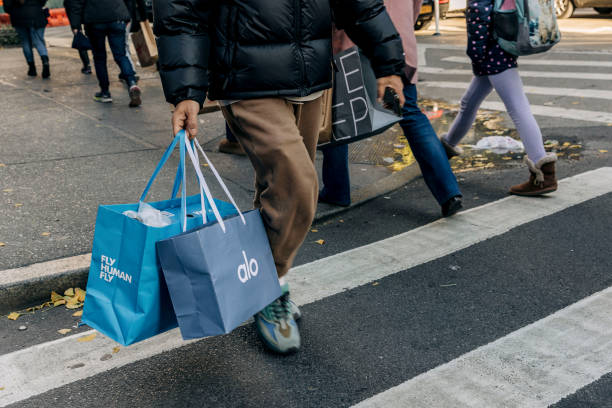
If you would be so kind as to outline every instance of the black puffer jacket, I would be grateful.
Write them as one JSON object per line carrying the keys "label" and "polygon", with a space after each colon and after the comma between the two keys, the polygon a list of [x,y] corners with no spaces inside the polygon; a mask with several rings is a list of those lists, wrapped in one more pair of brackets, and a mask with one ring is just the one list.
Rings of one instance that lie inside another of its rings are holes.
{"label": "black puffer jacket", "polygon": [[47,1],[48,0],[26,0],[22,3],[18,0],[5,0],[3,6],[6,12],[10,15],[11,23],[14,27],[41,28],[45,27],[47,24],[47,18],[44,13],[43,8]]}
{"label": "black puffer jacket", "polygon": [[382,0],[154,0],[155,32],[158,38],[160,72],[166,99],[173,104],[189,99],[203,103],[208,90],[211,99],[245,99],[272,96],[304,96],[331,87],[331,57],[332,9],[337,27],[343,28],[371,60],[377,77],[401,73],[404,66],[404,57],[400,38],[384,7]]}
{"label": "black puffer jacket", "polygon": [[65,0],[64,4],[68,15],[72,29],[80,29],[82,24],[107,23],[119,21],[130,21],[130,15],[127,3],[123,0]]}

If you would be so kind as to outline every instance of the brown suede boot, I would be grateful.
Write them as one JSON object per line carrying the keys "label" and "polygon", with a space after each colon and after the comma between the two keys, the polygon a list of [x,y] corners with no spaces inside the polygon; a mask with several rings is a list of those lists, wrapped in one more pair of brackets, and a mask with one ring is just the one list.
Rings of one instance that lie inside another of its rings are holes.
{"label": "brown suede boot", "polygon": [[218,148],[219,148],[219,152],[236,155],[245,156],[246,154],[244,150],[241,145],[237,142],[232,142],[225,138],[220,141]]}
{"label": "brown suede boot", "polygon": [[512,186],[509,191],[510,194],[525,196],[534,196],[546,194],[557,190],[557,182],[555,172],[555,162],[558,160],[556,154],[550,153],[541,159],[535,164],[525,156],[525,160],[528,166],[530,173],[529,181],[518,185]]}

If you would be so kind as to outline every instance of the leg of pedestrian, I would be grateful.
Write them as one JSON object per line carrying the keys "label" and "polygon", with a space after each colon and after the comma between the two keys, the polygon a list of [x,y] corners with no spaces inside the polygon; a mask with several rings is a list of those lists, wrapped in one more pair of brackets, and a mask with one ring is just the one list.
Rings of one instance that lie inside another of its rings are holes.
{"label": "leg of pedestrian", "polygon": [[120,68],[121,74],[125,79],[129,89],[129,96],[130,100],[129,105],[131,107],[136,107],[141,105],[141,91],[136,82],[135,73],[132,63],[126,54],[126,22],[115,22],[110,24],[108,37],[109,45],[115,61],[119,68]]}
{"label": "leg of pedestrian", "polygon": [[462,208],[461,198],[462,196],[455,176],[449,164],[446,152],[429,121],[418,106],[416,85],[404,80],[404,89],[405,103],[402,109],[402,120],[400,124],[423,175],[425,182],[441,207],[443,216],[451,216]]}
{"label": "leg of pedestrian", "polygon": [[556,155],[552,153],[547,155],[543,143],[541,131],[531,111],[529,102],[524,92],[521,79],[517,69],[513,68],[498,74],[489,76],[491,83],[502,100],[525,146],[526,162],[530,171],[530,180],[510,188],[510,193],[529,196],[549,193],[557,190],[557,182],[555,172]]}
{"label": "leg of pedestrian", "polygon": [[37,74],[33,53],[32,46],[32,41],[30,35],[30,29],[24,27],[20,27],[16,26],[15,29],[21,41],[23,53],[29,68],[27,74],[29,76],[36,76]]}
{"label": "leg of pedestrian", "polygon": [[226,122],[225,127],[226,134],[224,138],[220,141],[218,146],[219,152],[229,154],[239,155],[242,156],[246,155],[242,147],[239,142],[233,134]]}
{"label": "leg of pedestrian", "polygon": [[90,64],[90,60],[88,55],[88,51],[83,49],[79,49],[79,56],[82,62],[83,66],[81,70],[82,73],[88,75],[92,73]]}
{"label": "leg of pedestrian", "polygon": [[343,145],[328,147],[322,149],[323,155],[322,176],[323,186],[319,195],[319,201],[322,202],[340,206],[349,206],[351,202],[350,191],[350,178],[348,162],[348,144]]}
{"label": "leg of pedestrian", "polygon": [[92,52],[96,76],[98,80],[101,92],[95,93],[94,100],[104,103],[109,103],[113,101],[109,90],[109,80],[106,62],[107,64],[106,45],[106,24],[91,24],[85,26],[86,32],[92,46]]}
{"label": "leg of pedestrian", "polygon": [[282,98],[269,98],[238,101],[221,109],[235,137],[239,139],[254,167],[256,175],[256,189],[255,206],[261,210],[284,295],[255,316],[257,330],[265,344],[275,352],[284,353],[297,351],[300,346],[300,336],[293,314],[288,285],[282,278],[288,271],[298,250],[306,236],[315,214],[318,191],[317,176],[313,161],[319,127],[318,122],[320,115],[320,98],[300,105],[296,105]]}
{"label": "leg of pedestrian", "polygon": [[486,76],[474,76],[470,85],[461,99],[459,113],[451,125],[448,133],[442,136],[442,141],[446,150],[449,158],[461,154],[461,150],[457,148],[457,145],[468,132],[475,121],[476,115],[480,106],[484,100],[490,93],[493,89],[491,84]]}
{"label": "leg of pedestrian", "polygon": [[44,36],[45,28],[44,27],[40,28],[30,28],[30,36],[32,40],[32,44],[37,50],[41,58],[43,67],[42,74],[42,78],[50,78],[50,69],[48,53],[45,43]]}

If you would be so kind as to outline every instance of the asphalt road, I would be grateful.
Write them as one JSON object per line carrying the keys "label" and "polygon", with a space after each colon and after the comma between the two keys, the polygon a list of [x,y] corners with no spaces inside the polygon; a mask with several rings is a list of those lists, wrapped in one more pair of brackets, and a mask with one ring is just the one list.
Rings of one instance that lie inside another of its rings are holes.
{"label": "asphalt road", "polygon": [[[475,244],[346,291],[342,291],[303,306],[304,317],[300,324],[304,344],[300,353],[283,358],[264,351],[251,325],[242,326],[230,334],[170,349],[87,378],[85,374],[74,381],[15,403],[15,407],[87,406],[138,407],[208,406],[213,407],[342,407],[354,405],[431,371],[452,364],[463,356],[539,322],[573,304],[612,287],[611,261],[612,193],[607,193],[529,222]],[[295,265],[302,265],[427,226],[439,219],[439,208],[420,179],[392,193],[313,225]],[[535,106],[554,108],[536,116],[546,138],[582,144],[578,157],[562,158],[557,166],[560,179],[612,165],[611,128],[605,118],[612,113],[612,97],[604,93],[595,98],[585,94],[549,95],[540,93],[528,96]],[[521,69],[547,73],[548,77],[523,77],[526,86],[554,89],[599,90],[612,92],[610,80],[554,78],[558,72],[608,74],[611,68],[588,62],[612,62],[612,44],[600,40],[604,32],[570,32],[554,52],[538,57],[545,61],[572,60],[586,63],[573,66],[534,64]],[[64,337],[56,332],[63,327],[78,330],[71,311],[59,308],[9,321],[0,318],[0,359],[20,350],[26,355]],[[507,187],[526,178],[526,169],[515,161],[488,169],[458,173],[466,209],[479,208],[505,198]],[[609,370],[545,405],[563,408],[612,406],[612,378]],[[440,40],[421,35],[418,40],[427,46],[425,68],[470,69],[444,59],[462,56],[463,33],[447,31]],[[452,82],[468,82],[469,74],[431,73],[422,73],[421,97],[454,102],[461,96],[462,89],[448,86]],[[565,24],[576,31],[611,26],[610,21],[587,16]],[[7,376],[19,369],[13,368],[0,372],[0,406]],[[31,362],[46,368],[51,378],[55,370],[51,355],[48,362]],[[585,329],[597,334],[591,316],[584,315]],[[490,402],[487,407],[517,406],[501,399]],[[579,357],[568,352],[564,364],[578,364]],[[545,207],[546,199],[528,201],[534,208]],[[446,381],[462,383],[467,380],[458,376]],[[609,346],[609,338],[592,350]],[[69,346],[55,358],[70,354]],[[525,345],[539,344],[536,336]],[[447,25],[461,27],[460,22],[452,21]],[[490,377],[496,376],[491,362]],[[355,270],[356,275],[370,272]],[[324,238],[325,245],[315,243]],[[23,324],[28,330],[17,330]]]}

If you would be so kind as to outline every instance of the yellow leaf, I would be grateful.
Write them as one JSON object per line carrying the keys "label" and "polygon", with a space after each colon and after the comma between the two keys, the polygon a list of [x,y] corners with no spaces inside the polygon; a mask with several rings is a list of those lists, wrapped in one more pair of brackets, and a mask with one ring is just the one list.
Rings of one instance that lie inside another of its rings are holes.
{"label": "yellow leaf", "polygon": [[23,204],[21,203],[15,203],[14,206],[18,208],[19,207],[23,206]]}
{"label": "yellow leaf", "polygon": [[0,247],[2,247],[6,245],[4,242],[0,242]]}
{"label": "yellow leaf", "polygon": [[65,304],[67,303],[65,299],[59,299],[61,300],[56,300],[58,301],[53,302],[54,306],[66,305]]}
{"label": "yellow leaf", "polygon": [[74,288],[70,288],[65,290],[64,295],[67,296],[73,297],[75,294]]}
{"label": "yellow leaf", "polygon": [[66,306],[67,309],[76,309],[81,307],[84,305],[81,303],[67,303]]}
{"label": "yellow leaf", "polygon": [[318,244],[321,245],[325,244],[325,240],[321,239],[318,240],[314,242]]}
{"label": "yellow leaf", "polygon": [[58,333],[64,335],[72,331],[72,329],[60,329],[59,328]]}
{"label": "yellow leaf", "polygon": [[17,319],[20,315],[20,313],[14,312],[11,313],[7,316],[9,320],[17,320]]}
{"label": "yellow leaf", "polygon": [[0,163],[0,167],[6,167],[6,165],[2,163]]}
{"label": "yellow leaf", "polygon": [[566,147],[571,145],[571,143],[569,142],[564,142],[562,146]]}
{"label": "yellow leaf", "polygon": [[[0,391],[6,390],[5,389],[5,387],[0,387]],[[0,165],[0,167],[3,167],[3,165]]]}
{"label": "yellow leaf", "polygon": [[41,236],[48,236],[52,233],[48,232],[45,232],[41,233]]}
{"label": "yellow leaf", "polygon": [[607,153],[608,151],[609,150],[601,149],[598,151],[601,153]]}
{"label": "yellow leaf", "polygon": [[117,346],[113,348],[112,351],[113,354],[118,353],[120,351],[120,347]]}
{"label": "yellow leaf", "polygon": [[96,336],[98,334],[94,333],[83,337],[78,338],[77,341],[80,342],[89,342],[93,340]]}
{"label": "yellow leaf", "polygon": [[318,232],[318,229],[313,229],[310,231],[314,233]]}
{"label": "yellow leaf", "polygon": [[580,148],[583,146],[577,144],[569,146],[570,149],[575,149]]}
{"label": "yellow leaf", "polygon": [[51,294],[51,302],[55,302],[63,299],[63,296],[60,295],[54,291],[52,291]]}
{"label": "yellow leaf", "polygon": [[376,282],[372,283],[372,286],[378,286],[379,284],[379,282]]}
{"label": "yellow leaf", "polygon": [[81,310],[79,311],[78,311],[72,314],[73,317],[81,317],[83,313],[83,311]]}
{"label": "yellow leaf", "polygon": [[79,302],[84,302],[85,300],[86,291],[79,288],[75,288],[75,295],[77,298]]}
{"label": "yellow leaf", "polygon": [[14,191],[12,190],[14,189],[8,188],[6,189],[4,189],[1,191],[9,193]]}
{"label": "yellow leaf", "polygon": [[513,158],[509,156],[504,156],[503,155],[502,160],[510,160]]}

